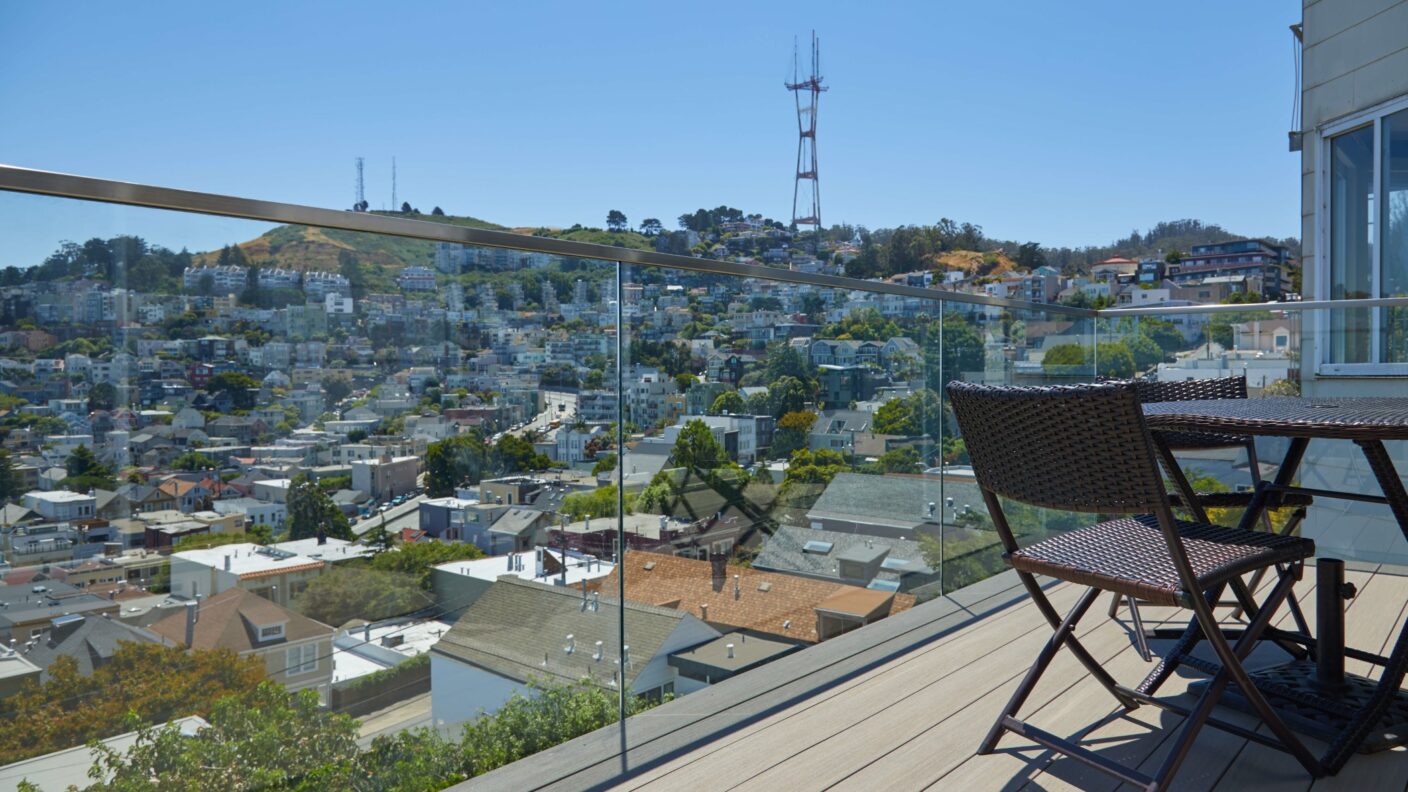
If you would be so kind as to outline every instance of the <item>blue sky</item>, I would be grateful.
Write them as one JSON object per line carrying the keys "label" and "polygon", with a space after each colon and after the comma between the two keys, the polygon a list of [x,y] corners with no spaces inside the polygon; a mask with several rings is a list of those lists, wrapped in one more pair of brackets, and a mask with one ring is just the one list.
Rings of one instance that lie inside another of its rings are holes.
{"label": "blue sky", "polygon": [[[3,3],[0,18],[0,160],[9,164],[338,208],[353,202],[354,157],[365,156],[368,198],[375,209],[390,202],[390,159],[398,158],[398,196],[427,212],[433,206],[514,226],[602,224],[608,209],[621,208],[634,223],[725,203],[785,220],[790,216],[797,119],[782,80],[790,74],[792,41],[818,30],[824,75],[832,90],[822,96],[818,134],[823,220],[879,227],[934,222],[942,216],[980,224],[993,236],[1061,245],[1101,244],[1161,220],[1194,217],[1246,234],[1298,235],[1298,157],[1285,149],[1294,89],[1290,24],[1299,21],[1299,2],[927,2],[767,4],[641,3]],[[213,219],[105,209],[54,211],[32,199],[0,200],[1,265],[52,247],[55,236],[137,230],[169,246],[208,246],[257,228]]]}

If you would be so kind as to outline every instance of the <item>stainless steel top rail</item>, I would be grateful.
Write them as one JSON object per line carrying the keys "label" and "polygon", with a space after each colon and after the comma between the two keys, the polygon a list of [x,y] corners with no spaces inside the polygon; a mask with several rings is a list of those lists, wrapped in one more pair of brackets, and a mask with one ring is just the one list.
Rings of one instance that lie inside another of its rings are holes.
{"label": "stainless steel top rail", "polygon": [[787,270],[507,232],[480,229],[360,212],[343,211],[108,180],[0,164],[0,190],[273,222],[311,226],[479,246],[504,248],[561,256],[677,269],[703,273],[755,278],[828,288],[862,291],[940,301],[1091,317],[1097,315],[1092,309],[1029,302],[844,277]]}
{"label": "stainless steel top rail", "polygon": [[1408,297],[1389,297],[1334,300],[1310,300],[1240,304],[1204,304],[1169,306],[1161,305],[1101,309],[1097,313],[1100,318],[1117,318],[1126,316],[1192,314],[1238,313],[1271,311],[1300,312],[1315,310],[1339,310],[1380,307],[1408,307]]}

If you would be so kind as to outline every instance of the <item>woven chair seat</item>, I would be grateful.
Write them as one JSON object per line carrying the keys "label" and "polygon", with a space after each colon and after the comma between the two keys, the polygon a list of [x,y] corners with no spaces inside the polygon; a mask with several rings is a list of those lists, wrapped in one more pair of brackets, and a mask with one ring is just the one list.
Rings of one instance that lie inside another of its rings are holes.
{"label": "woven chair seat", "polygon": [[[1184,591],[1156,518],[1150,514],[1112,520],[1059,534],[1005,555],[1007,562],[1016,569],[1128,595],[1154,604],[1188,606],[1189,592]],[[1314,541],[1299,537],[1182,521],[1176,524],[1200,590],[1204,592],[1243,574],[1283,562],[1299,561],[1314,555]]]}
{"label": "woven chair seat", "polygon": [[[1254,493],[1250,492],[1200,492],[1195,493],[1200,504],[1205,508],[1245,508],[1249,506]],[[1313,505],[1313,497],[1303,493],[1291,492],[1280,494],[1281,508],[1289,508],[1308,507]],[[1180,493],[1173,492],[1168,495],[1173,508],[1184,508],[1185,505]]]}

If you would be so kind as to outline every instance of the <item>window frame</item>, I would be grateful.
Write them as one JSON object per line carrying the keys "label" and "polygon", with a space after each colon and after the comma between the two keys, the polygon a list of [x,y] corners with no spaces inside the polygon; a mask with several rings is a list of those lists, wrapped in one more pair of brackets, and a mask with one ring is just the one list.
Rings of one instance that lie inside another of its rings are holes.
{"label": "window frame", "polygon": [[[286,677],[299,676],[317,671],[320,664],[320,659],[318,655],[318,646],[315,642],[287,647],[285,654]],[[311,649],[311,658],[305,658],[305,653]],[[293,657],[296,653],[298,662],[296,664]]]}
{"label": "window frame", "polygon": [[[1317,298],[1331,299],[1331,219],[1330,190],[1331,146],[1336,137],[1368,127],[1373,130],[1373,169],[1374,235],[1371,267],[1373,298],[1381,297],[1383,223],[1380,218],[1383,187],[1383,122],[1385,118],[1408,109],[1408,93],[1345,116],[1320,126],[1315,175],[1314,233],[1315,237],[1315,270]],[[1383,357],[1381,325],[1385,308],[1371,308],[1370,363],[1334,363],[1329,359],[1333,346],[1330,342],[1330,309],[1318,312],[1314,322],[1316,345],[1314,350],[1316,375],[1322,377],[1379,376],[1408,377],[1408,362],[1392,363],[1381,362]]]}

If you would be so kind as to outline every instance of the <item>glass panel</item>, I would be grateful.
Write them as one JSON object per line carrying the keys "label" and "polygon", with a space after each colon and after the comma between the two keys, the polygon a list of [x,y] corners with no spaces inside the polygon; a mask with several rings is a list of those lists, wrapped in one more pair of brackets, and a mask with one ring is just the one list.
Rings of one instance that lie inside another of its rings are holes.
{"label": "glass panel", "polygon": [[[1381,158],[1382,176],[1382,197],[1381,297],[1408,297],[1408,111],[1403,111],[1382,119],[1383,134]],[[1408,362],[1408,308],[1383,308],[1382,348],[1385,363]]]}
{"label": "glass panel", "polygon": [[[212,715],[223,701],[234,718],[292,718],[272,730],[308,729],[312,756],[264,755],[284,775],[355,773],[387,788],[402,778],[390,759],[414,748],[442,781],[517,758],[522,750],[494,740],[511,716],[544,724],[541,735],[512,734],[542,748],[616,719],[621,707],[619,600],[593,587],[612,570],[611,559],[564,547],[557,527],[573,509],[592,510],[615,493],[604,459],[614,450],[616,264],[336,230],[289,226],[0,192],[0,496],[8,501],[0,518],[0,652],[9,657],[0,724],[0,764],[59,751],[150,725],[208,729],[220,739],[240,739]],[[84,785],[91,756],[78,750],[73,783]],[[553,708],[586,714],[566,725],[541,714]],[[613,514],[597,512],[593,523],[615,534]],[[151,777],[133,752],[124,772]]]}
{"label": "glass panel", "polygon": [[[1330,144],[1330,299],[1368,298],[1375,296],[1372,270],[1374,235],[1374,132],[1372,126],[1339,135]],[[1331,342],[1328,363],[1371,363],[1371,312],[1367,309],[1334,312],[1331,318]]]}
{"label": "glass panel", "polygon": [[[1061,313],[953,304],[945,314],[942,362],[944,383],[956,379],[1000,385],[1034,385],[1088,382],[1095,378],[1097,353],[1091,319]],[[940,446],[944,461],[940,507],[942,515],[943,590],[948,593],[1005,570],[1000,541],[972,473],[963,441],[945,396]],[[1047,510],[1005,500],[1001,503],[1019,543],[1028,544],[1055,532],[1086,524],[1086,516]],[[981,356],[982,366],[972,363]]]}

